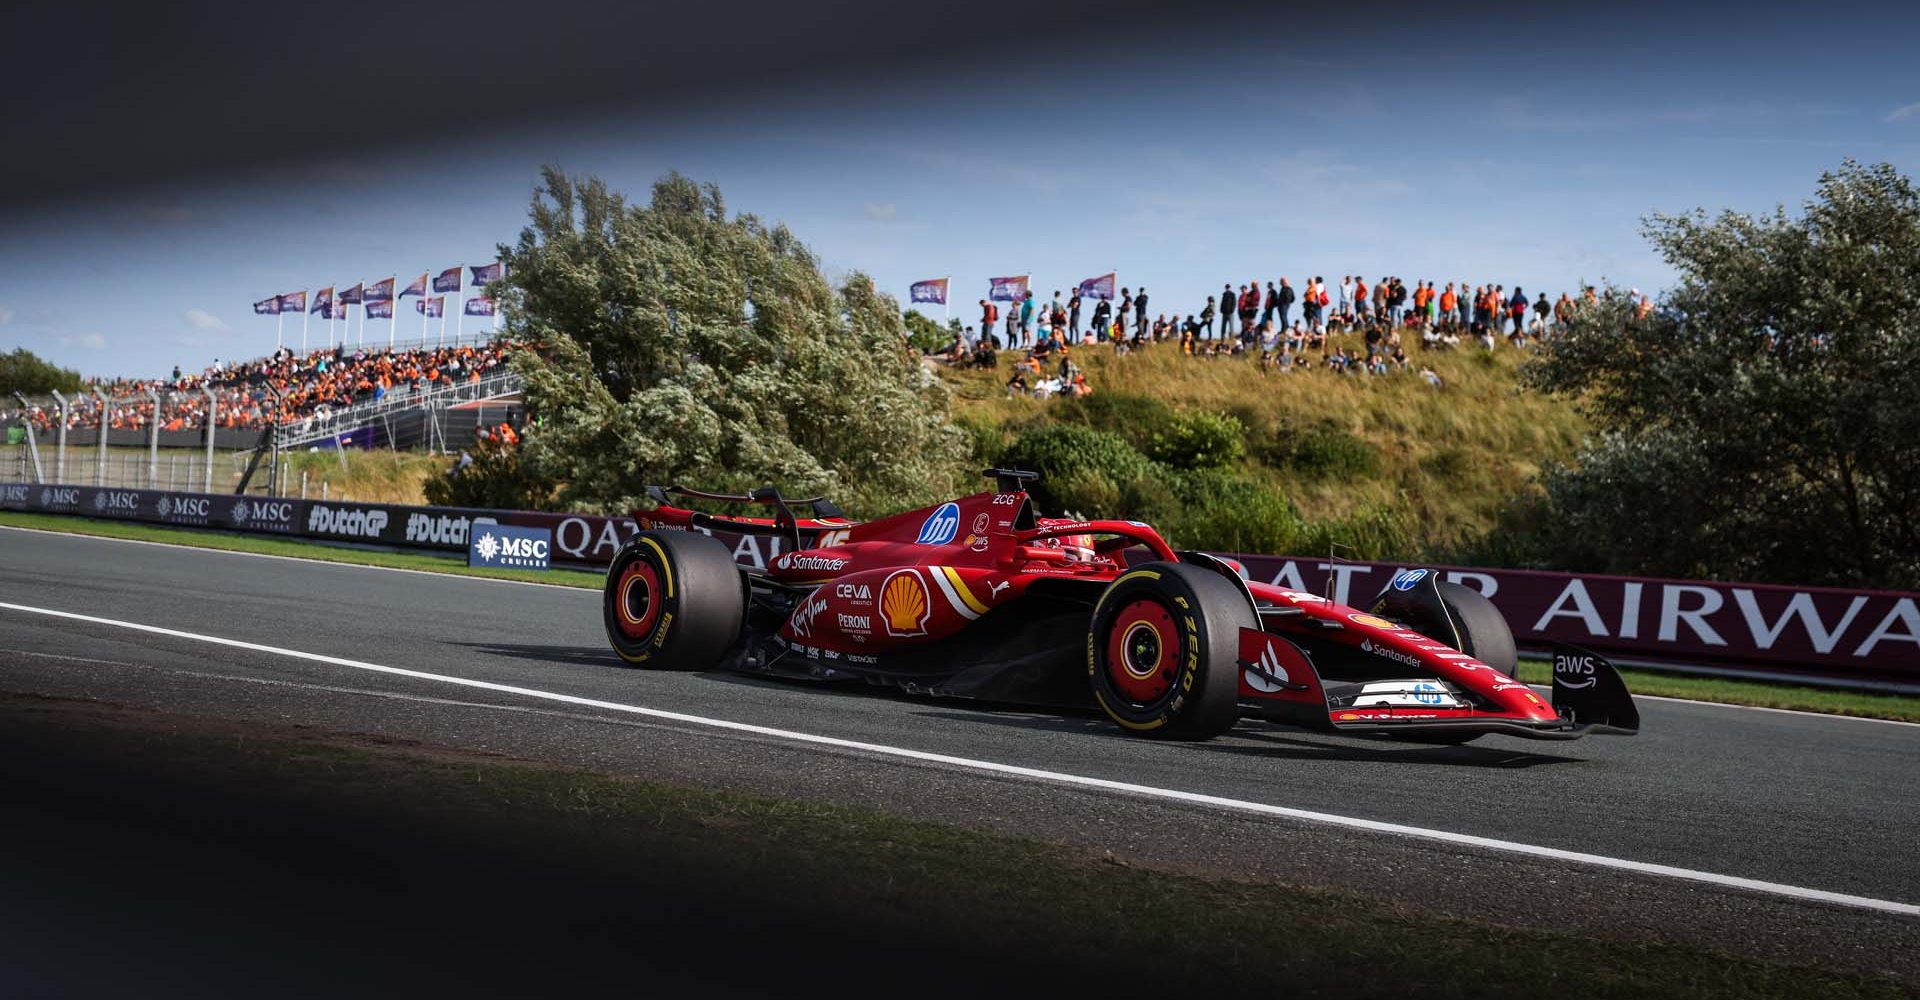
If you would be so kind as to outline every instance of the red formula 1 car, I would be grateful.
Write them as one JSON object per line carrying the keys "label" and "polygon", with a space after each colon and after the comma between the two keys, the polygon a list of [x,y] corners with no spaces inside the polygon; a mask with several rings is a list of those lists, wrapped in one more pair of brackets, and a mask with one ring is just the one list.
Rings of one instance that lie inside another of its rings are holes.
{"label": "red formula 1 car", "polygon": [[[1638,712],[1620,677],[1602,657],[1569,647],[1556,651],[1552,704],[1514,678],[1516,647],[1502,615],[1480,593],[1419,568],[1402,571],[1365,611],[1314,594],[1244,580],[1236,563],[1206,554],[1174,550],[1152,527],[1137,521],[1040,518],[1025,488],[1034,473],[995,469],[995,490],[868,522],[851,522],[825,499],[789,500],[770,487],[742,497],[649,486],[656,509],[635,515],[643,528],[613,560],[604,590],[604,621],[613,649],[630,664],[646,667],[734,670],[813,680],[857,680],[934,694],[1049,706],[1095,705],[1120,727],[1143,736],[1201,740],[1222,733],[1244,715],[1329,732],[1462,744],[1488,732],[1549,740],[1638,731]],[[776,536],[782,552],[764,569],[739,566],[712,531]],[[723,517],[671,505],[671,496],[769,507],[772,517]]]}

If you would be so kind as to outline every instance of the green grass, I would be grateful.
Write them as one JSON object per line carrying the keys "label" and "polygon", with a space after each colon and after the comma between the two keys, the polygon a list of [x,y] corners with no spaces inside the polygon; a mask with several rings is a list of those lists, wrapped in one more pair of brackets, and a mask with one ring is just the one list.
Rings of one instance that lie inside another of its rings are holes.
{"label": "green grass", "polygon": [[266,795],[299,799],[327,815],[380,814],[420,831],[447,829],[466,842],[517,845],[528,855],[567,859],[571,873],[647,865],[662,871],[695,872],[717,898],[770,899],[869,942],[874,934],[963,942],[971,956],[1026,957],[1059,969],[1097,970],[1101,981],[1132,982],[1141,995],[1203,987],[1207,995],[1461,997],[1851,998],[1900,996],[1900,981],[1770,962],[1633,936],[1577,935],[1434,914],[1348,892],[1159,870],[1088,849],[914,821],[877,811],[642,781],[406,743],[369,746],[361,739],[40,699],[0,698],[0,716],[15,743],[76,746],[154,788],[177,782],[220,789],[235,803]]}
{"label": "green grass", "polygon": [[[380,566],[596,589],[605,584],[601,573],[561,569],[546,572],[470,569],[454,557],[331,547],[321,544],[193,529],[20,512],[0,512],[0,525],[363,565]],[[1701,677],[1624,668],[1622,675],[1633,693],[1842,715],[1920,722],[1920,698],[1751,681]],[[1521,678],[1531,683],[1550,683],[1550,670],[1543,661],[1526,661],[1521,664]]]}
{"label": "green grass", "polygon": [[565,569],[537,571],[470,568],[458,557],[338,547],[317,543],[195,529],[22,512],[0,512],[0,525],[59,532],[343,563],[437,572],[446,574],[543,583],[594,589],[604,586],[604,574]]}
{"label": "green grass", "polygon": [[[1622,677],[1631,693],[1742,705],[1912,722],[1920,722],[1920,697],[1841,690],[1830,688],[1750,680],[1667,673],[1642,669],[1619,668]],[[1545,661],[1523,660],[1519,669],[1520,680],[1535,684],[1551,683],[1551,666]]]}

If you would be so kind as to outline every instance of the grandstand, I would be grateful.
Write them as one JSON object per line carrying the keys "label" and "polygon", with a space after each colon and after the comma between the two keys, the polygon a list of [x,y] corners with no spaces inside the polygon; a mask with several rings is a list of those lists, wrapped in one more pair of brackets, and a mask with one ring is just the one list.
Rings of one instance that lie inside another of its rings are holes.
{"label": "grandstand", "polygon": [[339,347],[300,354],[287,350],[249,361],[219,364],[197,374],[157,380],[101,380],[77,395],[34,399],[18,397],[0,411],[0,481],[187,489],[289,492],[279,473],[278,453],[290,449],[421,449],[447,455],[471,446],[481,428],[521,424],[524,410],[520,379],[506,363],[520,345],[500,340],[452,346],[423,342],[376,350]]}

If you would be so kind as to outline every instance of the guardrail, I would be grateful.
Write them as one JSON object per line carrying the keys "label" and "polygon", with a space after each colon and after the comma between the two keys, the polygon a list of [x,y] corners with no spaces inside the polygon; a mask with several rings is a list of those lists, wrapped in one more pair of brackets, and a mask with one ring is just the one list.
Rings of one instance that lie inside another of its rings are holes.
{"label": "guardrail", "polygon": [[[1770,676],[1840,686],[1920,691],[1920,595],[1897,592],[1692,581],[1438,565],[1442,578],[1479,589],[1504,613],[1522,647],[1538,649],[1555,640],[1592,647],[1619,659],[1699,672]],[[429,551],[464,552],[473,527],[490,523],[545,528],[553,532],[555,565],[602,570],[639,525],[625,517],[381,504],[62,485],[0,484],[0,510],[24,510]],[[1242,564],[1250,578],[1328,596],[1341,603],[1364,602],[1389,582],[1400,564],[1226,553]],[[762,567],[781,553],[779,538],[715,533],[742,563]]]}

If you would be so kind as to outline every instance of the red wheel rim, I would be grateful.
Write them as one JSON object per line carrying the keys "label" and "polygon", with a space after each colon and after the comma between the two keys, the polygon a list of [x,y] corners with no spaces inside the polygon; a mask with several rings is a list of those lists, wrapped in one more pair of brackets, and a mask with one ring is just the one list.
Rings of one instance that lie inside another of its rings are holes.
{"label": "red wheel rim", "polygon": [[636,559],[623,570],[616,591],[616,608],[619,630],[629,638],[644,639],[649,635],[660,614],[660,583],[658,573],[646,559]]}
{"label": "red wheel rim", "polygon": [[1107,672],[1116,692],[1136,703],[1151,703],[1166,694],[1173,684],[1178,658],[1178,635],[1172,613],[1157,600],[1142,598],[1123,607],[1110,625],[1107,649]]}

